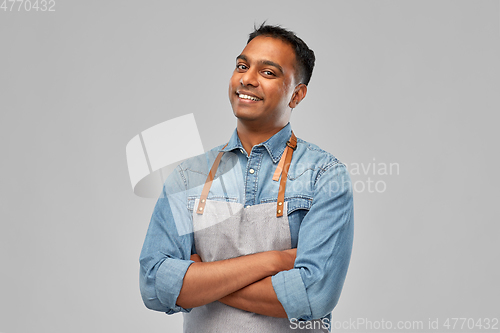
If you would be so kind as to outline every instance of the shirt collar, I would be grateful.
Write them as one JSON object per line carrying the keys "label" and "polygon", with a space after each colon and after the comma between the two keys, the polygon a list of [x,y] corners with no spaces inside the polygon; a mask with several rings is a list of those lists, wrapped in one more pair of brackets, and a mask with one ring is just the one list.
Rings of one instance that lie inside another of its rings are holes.
{"label": "shirt collar", "polygon": [[[274,163],[278,162],[286,146],[286,142],[290,139],[291,133],[291,126],[289,122],[288,124],[266,141],[255,146],[262,146],[266,148],[272,159]],[[224,149],[220,149],[220,151],[231,151],[235,149],[243,149],[243,147],[237,133],[237,130],[235,129],[227,145]]]}

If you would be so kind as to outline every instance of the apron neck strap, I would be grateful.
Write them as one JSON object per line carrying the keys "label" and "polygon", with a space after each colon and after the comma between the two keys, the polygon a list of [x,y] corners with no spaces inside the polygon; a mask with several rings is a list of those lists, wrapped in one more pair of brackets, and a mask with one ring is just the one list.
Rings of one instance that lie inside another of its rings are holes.
{"label": "apron neck strap", "polygon": [[[205,183],[199,200],[199,204],[197,209],[197,213],[201,215],[202,214],[203,214],[206,203],[206,199],[207,199],[210,188],[216,172],[220,163],[222,156],[224,153],[224,151],[220,151],[217,156],[210,170]],[[227,145],[227,144],[221,149],[223,150]]]}
{"label": "apron neck strap", "polygon": [[297,146],[297,139],[295,135],[292,130],[292,133],[290,139],[286,144],[287,146],[284,151],[277,167],[274,175],[273,180],[275,180],[277,173],[281,174],[280,186],[279,187],[277,202],[277,210],[276,208],[277,217],[282,217],[283,215],[284,202],[285,192],[287,177],[293,153]]}
{"label": "apron neck strap", "polygon": [[[297,146],[297,139],[292,130],[290,139],[286,142],[286,147],[283,153],[273,176],[273,180],[278,181],[281,177],[278,194],[276,216],[279,217],[283,216],[284,199],[287,177],[293,153]],[[217,156],[210,170],[208,175],[200,197],[198,206],[196,211],[198,215],[202,215],[204,211],[208,195],[216,172],[220,163],[224,151],[220,151]],[[223,149],[228,145],[226,144],[222,149]]]}

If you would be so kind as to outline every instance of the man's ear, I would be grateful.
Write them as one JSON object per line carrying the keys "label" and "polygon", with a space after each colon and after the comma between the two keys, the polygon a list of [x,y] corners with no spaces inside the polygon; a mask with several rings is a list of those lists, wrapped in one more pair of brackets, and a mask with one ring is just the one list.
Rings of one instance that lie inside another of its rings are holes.
{"label": "man's ear", "polygon": [[293,109],[294,108],[304,99],[307,93],[307,87],[306,85],[301,83],[295,87],[294,92],[292,96],[292,98],[289,104],[289,107]]}

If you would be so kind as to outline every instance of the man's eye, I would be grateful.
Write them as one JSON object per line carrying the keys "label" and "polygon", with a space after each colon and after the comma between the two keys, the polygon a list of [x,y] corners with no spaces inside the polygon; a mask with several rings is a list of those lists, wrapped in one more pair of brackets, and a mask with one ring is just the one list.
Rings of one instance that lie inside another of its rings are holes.
{"label": "man's eye", "polygon": [[236,67],[237,69],[242,70],[246,70],[248,67],[246,65],[242,64],[238,64]]}
{"label": "man's eye", "polygon": [[265,70],[267,71],[263,71],[264,74],[270,76],[275,76],[275,74],[271,71]]}

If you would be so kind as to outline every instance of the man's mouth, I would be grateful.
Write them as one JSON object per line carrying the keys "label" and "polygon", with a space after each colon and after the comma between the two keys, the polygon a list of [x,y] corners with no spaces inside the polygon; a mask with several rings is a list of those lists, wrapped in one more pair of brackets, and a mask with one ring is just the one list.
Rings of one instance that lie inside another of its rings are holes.
{"label": "man's mouth", "polygon": [[236,92],[238,93],[236,93],[240,99],[245,99],[255,101],[260,101],[261,99],[254,96],[252,96]]}

